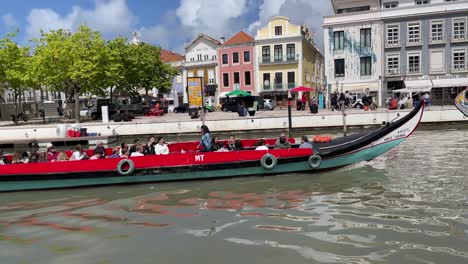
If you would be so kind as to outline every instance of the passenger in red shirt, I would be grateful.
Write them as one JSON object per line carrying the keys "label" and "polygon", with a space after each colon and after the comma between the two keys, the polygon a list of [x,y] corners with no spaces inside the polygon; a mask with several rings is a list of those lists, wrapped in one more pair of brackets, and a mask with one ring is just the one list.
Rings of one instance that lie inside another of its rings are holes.
{"label": "passenger in red shirt", "polygon": [[50,162],[54,162],[56,161],[59,154],[59,152],[55,151],[54,147],[53,145],[49,143],[46,148],[47,148],[47,161]]}

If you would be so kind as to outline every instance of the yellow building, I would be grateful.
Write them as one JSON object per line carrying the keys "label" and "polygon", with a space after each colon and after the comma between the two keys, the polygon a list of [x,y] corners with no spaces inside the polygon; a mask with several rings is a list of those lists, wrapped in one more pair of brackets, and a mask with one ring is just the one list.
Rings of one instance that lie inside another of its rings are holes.
{"label": "yellow building", "polygon": [[[281,16],[271,17],[266,26],[258,30],[255,38],[256,46],[256,81],[257,93],[269,97],[280,99],[286,96],[289,89],[301,86],[311,87],[319,89],[323,89],[324,73],[324,59],[322,54],[318,50],[313,40],[313,35],[306,26],[300,26],[291,23],[289,18]],[[316,91],[308,95],[310,98],[317,96]]]}

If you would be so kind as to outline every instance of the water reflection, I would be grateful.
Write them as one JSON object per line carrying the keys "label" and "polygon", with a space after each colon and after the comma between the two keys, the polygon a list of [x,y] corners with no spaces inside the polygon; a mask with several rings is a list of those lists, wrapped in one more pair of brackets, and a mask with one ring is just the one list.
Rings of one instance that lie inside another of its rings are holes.
{"label": "water reflection", "polygon": [[[454,263],[466,263],[468,259],[468,214],[467,197],[468,179],[466,163],[463,153],[466,130],[435,134],[423,130],[401,147],[373,161],[318,175],[296,174],[287,176],[246,178],[206,182],[194,182],[43,192],[0,194],[0,258],[13,262],[39,260],[33,263],[45,263],[54,258],[71,263],[84,263],[102,261],[122,263],[122,252],[109,250],[122,247],[131,249],[137,259],[149,257],[156,253],[159,259],[168,262],[175,259],[171,249],[182,247],[194,252],[208,248],[218,248],[212,254],[235,255],[238,261],[268,263],[259,256],[283,252],[293,264],[311,260],[322,263]],[[201,262],[180,254],[176,257],[177,261]],[[419,151],[421,144],[426,144],[426,151]],[[145,248],[156,243],[158,248]],[[228,258],[222,262],[235,263]],[[21,250],[24,254],[12,254]],[[259,255],[252,247],[263,253]]]}

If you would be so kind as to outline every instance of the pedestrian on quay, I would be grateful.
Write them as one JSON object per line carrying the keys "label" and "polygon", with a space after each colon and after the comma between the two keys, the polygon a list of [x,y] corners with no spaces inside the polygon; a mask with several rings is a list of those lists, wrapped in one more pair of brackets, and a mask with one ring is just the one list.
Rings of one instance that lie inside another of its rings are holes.
{"label": "pedestrian on quay", "polygon": [[332,94],[331,101],[332,111],[335,111],[337,109],[338,97],[337,92],[336,92]]}
{"label": "pedestrian on quay", "polygon": [[303,93],[302,95],[301,104],[302,102],[301,108],[302,106],[302,111],[305,111],[306,107],[307,98],[306,93]]}

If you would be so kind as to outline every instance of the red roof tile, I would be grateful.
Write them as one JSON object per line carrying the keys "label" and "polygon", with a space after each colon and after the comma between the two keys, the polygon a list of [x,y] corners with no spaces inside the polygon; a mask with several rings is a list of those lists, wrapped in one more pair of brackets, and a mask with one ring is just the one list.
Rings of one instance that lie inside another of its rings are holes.
{"label": "red roof tile", "polygon": [[224,46],[228,46],[238,44],[249,43],[254,41],[254,38],[242,31],[241,31],[224,43]]}
{"label": "red roof tile", "polygon": [[167,50],[163,49],[161,51],[161,59],[164,63],[168,63],[173,62],[182,61],[184,60],[184,56],[181,55],[172,51]]}

